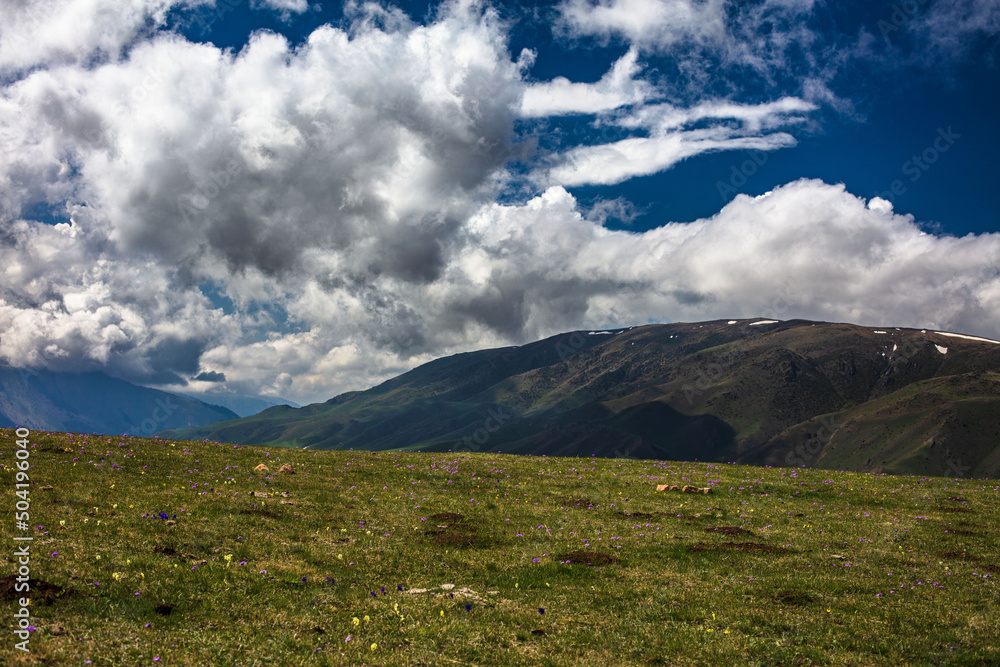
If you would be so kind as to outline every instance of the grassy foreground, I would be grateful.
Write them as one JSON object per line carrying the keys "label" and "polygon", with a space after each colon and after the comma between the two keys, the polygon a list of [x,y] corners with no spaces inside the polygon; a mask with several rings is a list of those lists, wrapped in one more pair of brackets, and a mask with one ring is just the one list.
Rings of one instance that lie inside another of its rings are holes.
{"label": "grassy foreground", "polygon": [[[445,454],[267,449],[222,444],[54,433],[31,434],[30,530],[15,529],[14,431],[0,428],[3,578],[15,572],[14,536],[31,534],[31,654],[14,649],[16,638],[9,630],[0,644],[0,665],[100,665],[1000,665],[1000,597],[997,537],[1000,532],[1000,484],[995,480],[960,480],[658,461],[518,457],[499,454]],[[0,611],[12,629],[17,597],[7,577],[0,586]],[[654,491],[663,483],[714,488],[712,495]]]}

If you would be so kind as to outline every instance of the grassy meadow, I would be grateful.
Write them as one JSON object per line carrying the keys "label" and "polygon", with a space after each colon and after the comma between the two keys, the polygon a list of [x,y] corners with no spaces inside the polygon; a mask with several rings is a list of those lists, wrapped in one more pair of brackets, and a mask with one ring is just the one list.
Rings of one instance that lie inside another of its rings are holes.
{"label": "grassy meadow", "polygon": [[[254,448],[229,444],[54,433],[31,433],[31,654],[16,650],[12,632],[0,643],[0,665],[1000,665],[1000,503],[1000,482],[626,459],[519,457],[505,454],[336,451]],[[14,431],[0,430],[3,565],[0,606],[10,629],[17,607],[9,576],[15,571],[15,507]],[[654,491],[658,483],[712,487],[711,495]]]}

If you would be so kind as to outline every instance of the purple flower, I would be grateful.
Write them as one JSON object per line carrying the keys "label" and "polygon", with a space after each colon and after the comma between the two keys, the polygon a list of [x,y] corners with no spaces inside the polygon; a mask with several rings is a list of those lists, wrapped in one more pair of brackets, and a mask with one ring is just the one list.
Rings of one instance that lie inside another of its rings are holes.
{"label": "purple flower", "polygon": [[543,614],[545,613],[545,609],[543,608],[538,608],[539,614]]}
{"label": "purple flower", "polygon": [[465,610],[468,612],[471,611],[471,606],[470,604],[466,604],[465,606]]}
{"label": "purple flower", "polygon": [[307,582],[307,577],[302,577],[301,581],[303,582]]}

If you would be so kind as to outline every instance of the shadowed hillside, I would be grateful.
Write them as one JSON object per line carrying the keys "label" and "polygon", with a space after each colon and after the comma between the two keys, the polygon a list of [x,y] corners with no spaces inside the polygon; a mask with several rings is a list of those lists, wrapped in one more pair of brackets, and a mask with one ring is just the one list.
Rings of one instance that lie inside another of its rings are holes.
{"label": "shadowed hillside", "polygon": [[645,326],[604,332],[571,332],[523,346],[480,351],[436,360],[366,391],[349,393],[302,409],[275,407],[254,416],[167,435],[232,442],[332,449],[395,449],[499,451],[529,454],[631,457],[833,467],[927,474],[1000,475],[997,451],[1000,391],[1000,345],[988,341],[911,329],[885,329],[797,320],[781,322],[742,320]]}

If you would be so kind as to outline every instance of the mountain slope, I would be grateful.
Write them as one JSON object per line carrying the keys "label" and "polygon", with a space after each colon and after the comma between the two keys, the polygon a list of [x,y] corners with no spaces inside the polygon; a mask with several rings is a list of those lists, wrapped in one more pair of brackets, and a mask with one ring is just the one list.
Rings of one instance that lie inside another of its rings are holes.
{"label": "mountain slope", "polygon": [[0,367],[0,425],[15,425],[37,430],[114,434],[150,435],[165,428],[188,428],[237,417],[235,413],[225,408],[206,404],[200,401],[140,386],[97,372],[75,373],[57,373]]}
{"label": "mountain slope", "polygon": [[185,392],[178,395],[205,403],[209,405],[220,406],[232,411],[239,417],[245,417],[254,415],[270,407],[281,405],[288,405],[292,407],[300,407],[299,405],[281,398],[274,398],[262,396],[251,396],[235,394],[217,393],[193,393]]}
{"label": "mountain slope", "polygon": [[[1000,418],[991,410],[1000,393],[992,375],[1000,372],[1000,344],[913,329],[884,329],[797,320],[782,322],[743,320],[644,326],[607,332],[572,332],[523,346],[480,351],[436,360],[364,392],[354,392],[299,409],[275,407],[250,418],[217,423],[178,435],[242,443],[360,449],[487,450],[537,454],[715,460],[785,465],[810,464],[942,475],[957,455],[945,446],[917,456],[909,449],[932,438],[937,442],[963,441],[962,427],[992,434]],[[891,438],[874,427],[890,419],[889,404],[902,411],[907,396],[920,397],[929,392],[941,403]],[[1000,473],[994,444],[985,436],[962,450],[964,468],[991,475]],[[863,440],[892,449],[884,455],[854,455]],[[809,442],[809,461],[795,450]],[[829,440],[835,447],[819,453]],[[821,424],[816,418],[833,415]]]}

